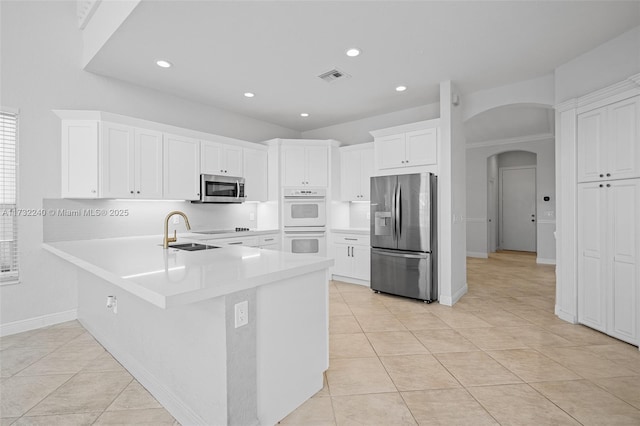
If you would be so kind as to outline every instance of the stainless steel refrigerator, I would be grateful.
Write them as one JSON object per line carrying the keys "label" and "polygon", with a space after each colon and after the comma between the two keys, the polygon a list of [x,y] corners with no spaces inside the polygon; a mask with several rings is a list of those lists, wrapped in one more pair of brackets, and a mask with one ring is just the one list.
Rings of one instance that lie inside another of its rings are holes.
{"label": "stainless steel refrigerator", "polygon": [[371,182],[371,290],[418,299],[428,302],[434,301],[438,299],[436,256],[437,252],[436,203],[437,177],[430,173],[418,173],[414,174],[372,177]]}

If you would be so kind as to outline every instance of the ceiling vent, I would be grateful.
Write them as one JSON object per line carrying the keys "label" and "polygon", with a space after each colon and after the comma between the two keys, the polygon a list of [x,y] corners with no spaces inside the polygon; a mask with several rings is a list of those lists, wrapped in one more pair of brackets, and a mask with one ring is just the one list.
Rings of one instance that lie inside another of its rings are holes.
{"label": "ceiling vent", "polygon": [[351,76],[336,68],[329,71],[323,73],[318,76],[319,78],[328,83],[330,83],[336,80],[350,78]]}

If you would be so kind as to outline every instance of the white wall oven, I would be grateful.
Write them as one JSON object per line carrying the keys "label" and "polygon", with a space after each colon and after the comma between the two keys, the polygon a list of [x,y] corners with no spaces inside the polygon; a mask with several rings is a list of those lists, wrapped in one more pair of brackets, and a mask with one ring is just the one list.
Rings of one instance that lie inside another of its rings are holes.
{"label": "white wall oven", "polygon": [[283,224],[285,228],[294,227],[325,227],[326,223],[326,191],[324,188],[312,189],[306,189],[286,188],[284,192],[283,209]]}
{"label": "white wall oven", "polygon": [[300,228],[293,230],[285,228],[283,240],[284,240],[284,251],[299,254],[311,254],[315,255],[326,256],[326,232],[324,228]]}

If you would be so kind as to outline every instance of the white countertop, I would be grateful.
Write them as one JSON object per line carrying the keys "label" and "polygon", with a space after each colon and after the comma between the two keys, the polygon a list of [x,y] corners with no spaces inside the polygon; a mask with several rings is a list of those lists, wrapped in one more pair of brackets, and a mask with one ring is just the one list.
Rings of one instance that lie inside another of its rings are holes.
{"label": "white countertop", "polygon": [[369,235],[370,233],[370,228],[332,228],[330,232],[339,233],[357,234],[362,235]]}
{"label": "white countertop", "polygon": [[[161,308],[192,303],[275,282],[288,278],[328,268],[333,265],[334,261],[323,257],[303,255],[239,246],[189,252],[176,249],[162,249],[162,236],[119,238],[43,243],[43,248],[60,257]],[[177,243],[186,242],[179,238]]]}

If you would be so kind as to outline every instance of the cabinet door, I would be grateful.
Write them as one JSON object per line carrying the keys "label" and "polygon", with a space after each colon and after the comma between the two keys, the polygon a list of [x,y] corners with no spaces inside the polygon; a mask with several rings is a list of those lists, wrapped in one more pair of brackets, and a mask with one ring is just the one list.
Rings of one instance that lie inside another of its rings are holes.
{"label": "cabinet door", "polygon": [[437,152],[438,132],[438,128],[432,128],[430,129],[420,130],[406,133],[405,137],[406,153],[405,166],[412,166],[437,164]]}
{"label": "cabinet door", "polygon": [[393,135],[375,139],[376,156],[378,169],[384,169],[401,167],[405,166],[406,153],[405,146],[405,134],[400,134],[398,135]]}
{"label": "cabinet door", "polygon": [[305,159],[306,179],[307,185],[312,186],[326,187],[328,184],[328,147],[314,147],[305,147]]}
{"label": "cabinet door", "polygon": [[306,181],[305,170],[305,147],[296,147],[288,146],[282,148],[282,186],[299,186],[304,185]]}
{"label": "cabinet door", "polygon": [[223,150],[223,161],[222,165],[225,171],[225,174],[230,176],[237,177],[243,177],[243,149],[240,147],[228,145],[224,145]]}
{"label": "cabinet door", "polygon": [[334,244],[334,248],[335,262],[333,270],[333,274],[337,275],[348,276],[352,276],[352,258],[350,253],[351,246],[344,244]]}
{"label": "cabinet door", "polygon": [[62,171],[61,182],[61,198],[98,198],[98,187],[98,122],[87,120],[63,120],[62,125],[61,167]]}
{"label": "cabinet door", "polygon": [[607,235],[608,239],[607,252],[610,266],[608,276],[609,289],[607,310],[608,314],[608,334],[633,344],[638,344],[639,337],[638,330],[638,314],[640,275],[640,257],[639,253],[640,235],[640,178],[609,182],[610,187],[606,187],[608,220]]}
{"label": "cabinet door", "polygon": [[246,201],[268,201],[268,151],[245,148],[243,155],[244,163],[245,191]]}
{"label": "cabinet door", "polygon": [[578,322],[606,333],[607,325],[606,311],[607,305],[606,238],[605,222],[606,218],[606,188],[597,183],[587,183],[578,185],[578,209],[580,213],[578,219]]}
{"label": "cabinet door", "polygon": [[101,122],[100,152],[99,156],[100,160],[99,171],[100,169],[100,198],[133,198],[135,186],[134,181],[135,166],[134,155],[134,135],[133,128],[126,126],[105,122]]}
{"label": "cabinet door", "polygon": [[367,148],[360,151],[361,155],[360,180],[360,192],[361,196],[359,200],[370,201],[370,179],[373,175],[374,167],[374,158],[373,148]]}
{"label": "cabinet door", "polygon": [[607,114],[607,106],[578,115],[577,122],[577,182],[585,182],[601,180],[605,177],[607,161],[606,158],[607,152],[604,147],[606,135],[605,134]]}
{"label": "cabinet door", "polygon": [[370,247],[365,246],[361,246],[353,245],[352,248],[353,272],[352,276],[355,278],[368,281],[370,280]]}
{"label": "cabinet door", "polygon": [[164,141],[163,148],[164,152],[163,183],[163,195],[165,199],[188,200],[199,200],[199,188],[200,144],[198,140],[169,134],[164,134]]}
{"label": "cabinet door", "polygon": [[135,129],[134,133],[135,139],[135,197],[143,199],[161,199],[163,196],[163,150],[162,133],[143,129]]}
{"label": "cabinet door", "polygon": [[220,144],[208,141],[200,141],[200,173],[204,174],[217,175],[224,174],[224,169],[222,164],[223,160],[223,146]]}
{"label": "cabinet door", "polygon": [[341,199],[344,201],[351,201],[360,200],[361,188],[361,155],[359,150],[349,150],[341,152]]}
{"label": "cabinet door", "polygon": [[607,136],[607,161],[605,173],[611,175],[611,179],[619,179],[640,177],[640,96],[622,101],[609,106],[607,120],[608,129]]}

